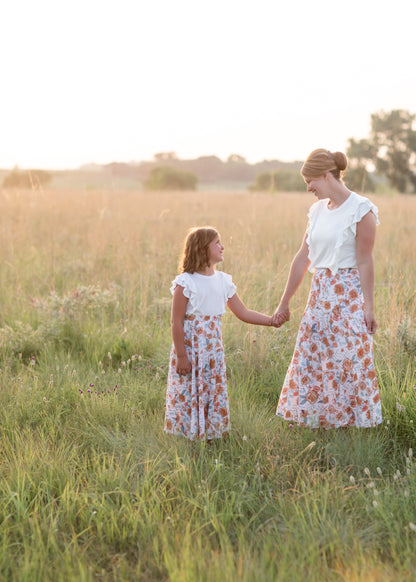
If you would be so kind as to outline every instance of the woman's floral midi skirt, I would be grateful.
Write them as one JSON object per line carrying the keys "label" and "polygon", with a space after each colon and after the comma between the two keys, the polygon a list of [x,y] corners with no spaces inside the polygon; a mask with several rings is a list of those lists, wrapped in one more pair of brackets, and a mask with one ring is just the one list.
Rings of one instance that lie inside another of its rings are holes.
{"label": "woman's floral midi skirt", "polygon": [[178,375],[176,371],[176,353],[173,345],[170,357],[166,401],[165,424],[165,433],[183,436],[191,440],[219,438],[230,431],[229,408],[226,378],[226,370],[221,328],[221,316],[208,316],[186,315],[184,321],[185,343],[186,352],[192,366],[192,372],[185,376]]}
{"label": "woman's floral midi skirt", "polygon": [[340,269],[334,276],[329,269],[317,269],[314,275],[307,305],[300,326],[293,355],[280,396],[276,414],[301,426],[326,429],[346,426],[371,427],[382,422],[381,405],[373,357],[373,347],[372,336],[367,333],[363,311],[363,300],[358,269]]}

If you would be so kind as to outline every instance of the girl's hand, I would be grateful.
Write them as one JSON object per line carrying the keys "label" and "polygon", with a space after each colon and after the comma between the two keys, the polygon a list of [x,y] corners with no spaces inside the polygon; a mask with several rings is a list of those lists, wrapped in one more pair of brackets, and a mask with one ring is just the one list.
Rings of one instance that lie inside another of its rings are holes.
{"label": "girl's hand", "polygon": [[192,368],[191,364],[189,361],[188,357],[186,355],[184,356],[177,357],[176,370],[176,372],[180,375],[186,375],[190,373]]}

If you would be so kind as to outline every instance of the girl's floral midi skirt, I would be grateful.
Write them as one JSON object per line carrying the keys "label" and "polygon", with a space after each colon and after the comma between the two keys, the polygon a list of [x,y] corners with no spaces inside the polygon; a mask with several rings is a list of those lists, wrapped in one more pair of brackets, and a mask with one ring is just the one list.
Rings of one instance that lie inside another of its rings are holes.
{"label": "girl's floral midi skirt", "polygon": [[301,426],[326,429],[346,426],[371,427],[382,422],[381,405],[373,357],[373,347],[372,336],[367,333],[363,311],[363,300],[358,269],[340,269],[334,276],[329,269],[317,269],[314,275],[307,305],[300,326],[293,355],[280,396],[276,414]]}
{"label": "girl's floral midi skirt", "polygon": [[209,316],[187,315],[184,320],[185,346],[187,354],[192,366],[192,372],[185,376],[178,375],[175,368],[176,364],[176,353],[173,345],[170,357],[166,401],[165,424],[165,433],[180,435],[192,440],[219,438],[230,431],[229,408],[226,378],[226,370],[221,328],[221,316]]}

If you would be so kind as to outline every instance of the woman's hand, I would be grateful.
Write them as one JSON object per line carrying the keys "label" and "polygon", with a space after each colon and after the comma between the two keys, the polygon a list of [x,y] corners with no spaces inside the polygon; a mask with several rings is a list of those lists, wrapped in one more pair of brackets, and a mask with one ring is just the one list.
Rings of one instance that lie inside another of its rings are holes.
{"label": "woman's hand", "polygon": [[364,318],[368,333],[372,335],[376,332],[378,325],[373,310],[367,310],[364,306]]}
{"label": "woman's hand", "polygon": [[280,327],[281,326],[285,323],[290,320],[290,312],[289,305],[283,304],[279,304],[278,308],[275,311],[272,318],[272,325],[276,327]]}
{"label": "woman's hand", "polygon": [[185,354],[184,356],[177,357],[176,370],[176,372],[180,375],[186,375],[190,373],[192,369],[191,363],[190,363],[188,358]]}

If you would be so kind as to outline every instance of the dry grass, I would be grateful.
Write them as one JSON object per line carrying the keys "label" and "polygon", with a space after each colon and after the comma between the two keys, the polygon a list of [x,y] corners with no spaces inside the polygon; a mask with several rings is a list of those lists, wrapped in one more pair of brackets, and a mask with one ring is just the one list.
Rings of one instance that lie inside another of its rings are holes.
{"label": "dry grass", "polygon": [[1,525],[0,578],[5,580],[212,581],[335,581],[407,580],[416,566],[416,501],[412,493],[416,485],[416,470],[410,449],[416,447],[415,295],[416,273],[414,267],[416,197],[371,197],[381,210],[376,249],[376,309],[380,327],[374,341],[385,423],[372,431],[318,432],[292,430],[274,418],[276,403],[310,285],[305,281],[293,300],[293,319],[281,330],[246,326],[227,313],[224,329],[233,431],[230,439],[210,447],[166,437],[162,430],[166,370],[170,341],[169,318],[170,288],[187,228],[210,223],[220,230],[226,249],[223,269],[231,273],[247,306],[271,313],[284,287],[290,263],[301,241],[312,199],[308,194],[174,193],[47,191],[2,191],[0,222],[0,426],[0,521]]}

